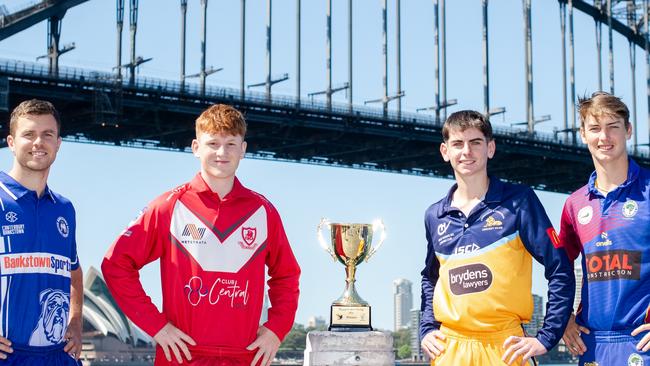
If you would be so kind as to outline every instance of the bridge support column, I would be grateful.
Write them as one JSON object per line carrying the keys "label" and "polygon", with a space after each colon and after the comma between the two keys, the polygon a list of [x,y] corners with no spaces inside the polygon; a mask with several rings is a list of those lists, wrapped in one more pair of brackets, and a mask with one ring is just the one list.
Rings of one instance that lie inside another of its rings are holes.
{"label": "bridge support column", "polygon": [[64,14],[59,14],[52,17],[48,18],[48,40],[47,44],[48,48],[48,53],[49,67],[48,71],[50,75],[54,76],[58,76],[58,60],[60,55],[59,50],[59,44],[61,29],[62,19]]}
{"label": "bridge support column", "polygon": [[366,366],[395,366],[393,348],[393,338],[390,334],[377,331],[365,332],[342,332],[320,331],[312,331],[307,334],[306,345],[304,356],[304,366],[313,366],[349,365]]}

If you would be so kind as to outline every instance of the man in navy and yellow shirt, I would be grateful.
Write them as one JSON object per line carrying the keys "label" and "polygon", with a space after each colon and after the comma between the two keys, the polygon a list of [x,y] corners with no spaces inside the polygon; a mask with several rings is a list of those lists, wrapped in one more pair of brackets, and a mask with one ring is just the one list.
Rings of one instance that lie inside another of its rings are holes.
{"label": "man in navy and yellow shirt", "polygon": [[580,355],[580,365],[598,366],[637,365],[650,365],[650,171],[642,168],[627,155],[626,142],[631,137],[632,131],[628,108],[620,99],[607,93],[599,92],[580,102],[581,137],[591,153],[595,169],[586,185],[575,192],[567,199],[562,216],[560,237],[573,261],[582,254],[583,282],[580,306],[570,320],[564,336],[565,342],[573,355]]}
{"label": "man in navy and yellow shirt", "polygon": [[[425,214],[425,226],[428,245],[425,267],[422,273],[422,314],[420,330],[422,348],[436,366],[523,364],[553,348],[561,338],[570,315],[574,295],[575,281],[572,267],[542,206],[531,188],[504,182],[487,174],[487,161],[496,153],[490,122],[476,111],[461,111],[452,114],[443,126],[443,142],[440,148],[443,159],[451,164],[455,175],[456,183],[443,199],[429,207]],[[549,282],[548,305],[543,327],[535,337],[525,336],[521,323],[530,321],[533,310],[532,293],[532,258],[545,266],[545,276]]]}

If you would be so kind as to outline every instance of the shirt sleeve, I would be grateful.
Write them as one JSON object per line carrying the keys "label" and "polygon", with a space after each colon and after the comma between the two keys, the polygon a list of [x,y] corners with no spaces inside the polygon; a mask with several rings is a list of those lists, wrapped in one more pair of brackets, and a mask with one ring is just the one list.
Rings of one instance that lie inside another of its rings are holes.
{"label": "shirt sleeve", "polygon": [[573,217],[570,203],[568,199],[565,204],[562,212],[559,239],[566,250],[570,260],[573,261],[581,254],[582,246],[574,225],[575,221]]}
{"label": "shirt sleeve", "polygon": [[433,296],[435,285],[439,277],[439,272],[440,264],[435,254],[426,217],[425,218],[425,228],[427,244],[427,251],[424,268],[421,272],[422,277],[421,284],[421,305],[420,309],[421,313],[419,329],[420,339],[423,339],[425,335],[432,331],[440,328],[440,323],[436,321],[433,309]]}
{"label": "shirt sleeve", "polygon": [[141,215],[125,229],[105,255],[102,265],[102,272],[109,289],[120,308],[131,320],[153,338],[168,322],[165,316],[158,310],[144,290],[139,278],[139,270],[145,265],[161,257],[164,247],[163,243],[164,237],[161,233],[164,227],[161,223],[161,216],[160,207],[154,202],[149,207],[144,209]]}
{"label": "shirt sleeve", "polygon": [[71,217],[71,221],[69,229],[69,233],[71,237],[71,253],[70,257],[71,261],[71,270],[76,270],[80,268],[80,264],[78,256],[76,237],[76,212],[73,206],[71,204],[71,210],[72,212]]}
{"label": "shirt sleeve", "polygon": [[573,267],[540,201],[532,189],[528,189],[526,196],[521,201],[521,206],[517,213],[519,232],[525,247],[537,261],[545,267],[545,277],[548,282],[548,291],[547,295],[548,301],[543,325],[536,337],[548,351],[555,346],[561,338],[571,313],[575,290],[575,280]]}
{"label": "shirt sleeve", "polygon": [[269,287],[268,294],[271,306],[268,310],[268,319],[264,326],[275,333],[281,341],[292,328],[298,304],[300,268],[292,251],[280,217],[277,211],[271,206],[269,216],[270,235],[269,240],[269,251],[267,252],[266,263],[268,270],[269,279],[267,283]]}

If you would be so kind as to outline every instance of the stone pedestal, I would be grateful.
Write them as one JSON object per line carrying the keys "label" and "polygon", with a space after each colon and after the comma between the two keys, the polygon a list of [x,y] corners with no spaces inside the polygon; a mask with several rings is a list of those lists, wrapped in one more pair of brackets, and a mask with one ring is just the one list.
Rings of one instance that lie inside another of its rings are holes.
{"label": "stone pedestal", "polygon": [[307,333],[306,348],[304,352],[304,366],[395,366],[395,361],[393,350],[393,338],[391,334],[376,331],[364,332],[347,332],[314,331]]}

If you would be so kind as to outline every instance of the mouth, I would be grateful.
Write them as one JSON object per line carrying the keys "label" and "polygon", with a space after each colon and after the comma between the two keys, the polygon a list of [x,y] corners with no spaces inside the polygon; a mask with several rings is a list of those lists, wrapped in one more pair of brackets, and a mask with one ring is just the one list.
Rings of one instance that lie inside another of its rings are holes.
{"label": "mouth", "polygon": [[598,150],[606,152],[609,151],[613,150],[614,146],[615,145],[607,145],[601,144],[597,146],[598,148]]}
{"label": "mouth", "polygon": [[33,151],[29,153],[31,154],[31,155],[38,158],[39,157],[43,157],[47,155],[47,153],[43,151]]}

